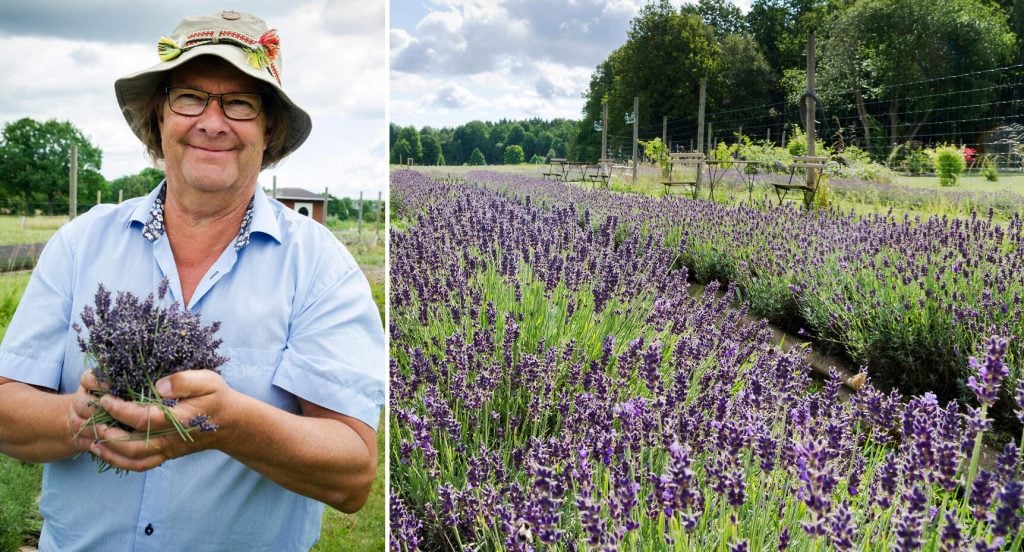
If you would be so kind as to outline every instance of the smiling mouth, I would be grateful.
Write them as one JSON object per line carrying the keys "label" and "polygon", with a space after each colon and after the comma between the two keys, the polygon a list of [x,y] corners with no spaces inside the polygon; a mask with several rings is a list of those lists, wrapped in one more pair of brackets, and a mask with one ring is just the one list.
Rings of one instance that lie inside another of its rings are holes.
{"label": "smiling mouth", "polygon": [[233,148],[220,149],[201,146],[195,145],[190,145],[190,147],[199,150],[203,152],[214,153],[224,153],[228,152],[233,151]]}

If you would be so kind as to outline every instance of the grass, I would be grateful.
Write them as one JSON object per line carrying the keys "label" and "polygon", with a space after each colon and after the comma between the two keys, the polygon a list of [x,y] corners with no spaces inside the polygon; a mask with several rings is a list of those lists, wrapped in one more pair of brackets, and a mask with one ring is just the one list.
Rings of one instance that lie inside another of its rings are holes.
{"label": "grass", "polygon": [[[386,447],[384,441],[384,427],[381,423],[378,428],[378,465],[377,476],[366,504],[360,511],[354,514],[346,514],[329,507],[325,508],[320,539],[314,550],[321,552],[338,551],[384,551],[384,504],[386,500],[384,458]],[[41,527],[42,520],[38,511],[37,499],[41,485],[42,466],[26,464],[0,454],[0,552],[15,550],[25,542],[31,543]],[[374,299],[383,317],[384,301],[384,241],[364,226],[362,236],[354,228],[334,232],[349,249],[368,276]],[[3,336],[29,279],[30,271],[12,273],[0,273],[0,341]],[[0,217],[0,228],[9,223],[14,217]],[[44,241],[58,228],[58,224],[39,240]],[[7,236],[6,232],[0,232],[0,236]]]}
{"label": "grass", "polygon": [[14,245],[46,242],[55,231],[68,220],[67,216],[33,216],[27,217],[8,215],[1,215],[0,220],[0,245]]}
{"label": "grass", "polygon": [[0,273],[0,340],[2,340],[7,328],[29,279],[30,272],[16,272],[14,273]]}
{"label": "grass", "polygon": [[42,519],[38,512],[37,499],[43,470],[40,465],[28,464],[0,454],[0,552],[14,551],[27,541],[32,542],[42,527]]}
{"label": "grass", "polygon": [[325,508],[320,540],[312,550],[316,552],[355,551],[385,550],[385,496],[386,498],[384,457],[386,450],[383,414],[378,428],[377,439],[378,453],[377,476],[368,499],[363,508],[355,514],[346,514],[329,507]]}

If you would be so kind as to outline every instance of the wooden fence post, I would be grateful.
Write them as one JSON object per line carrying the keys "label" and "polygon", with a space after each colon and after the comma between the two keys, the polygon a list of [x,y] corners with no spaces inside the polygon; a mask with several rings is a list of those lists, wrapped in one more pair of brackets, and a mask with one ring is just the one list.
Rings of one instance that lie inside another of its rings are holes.
{"label": "wooden fence post", "polygon": [[[71,144],[70,161],[69,188],[69,220],[75,218],[77,214],[77,196],[78,148],[77,144]],[[53,214],[51,210],[50,214]]]}

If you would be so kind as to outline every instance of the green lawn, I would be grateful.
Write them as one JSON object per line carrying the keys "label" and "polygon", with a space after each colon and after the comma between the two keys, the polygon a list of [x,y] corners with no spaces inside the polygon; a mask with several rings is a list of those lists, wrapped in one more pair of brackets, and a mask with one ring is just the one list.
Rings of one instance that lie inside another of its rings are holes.
{"label": "green lawn", "polygon": [[1,215],[0,220],[0,245],[13,245],[46,242],[57,229],[68,220],[68,216],[34,216],[26,217],[7,215]]}

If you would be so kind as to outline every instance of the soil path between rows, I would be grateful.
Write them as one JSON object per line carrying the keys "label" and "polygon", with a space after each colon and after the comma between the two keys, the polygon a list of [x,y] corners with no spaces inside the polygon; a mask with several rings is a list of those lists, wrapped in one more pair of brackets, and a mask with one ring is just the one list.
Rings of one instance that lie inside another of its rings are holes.
{"label": "soil path between rows", "polygon": [[4,271],[19,270],[33,266],[46,243],[28,243],[30,244],[0,245],[0,272]]}

